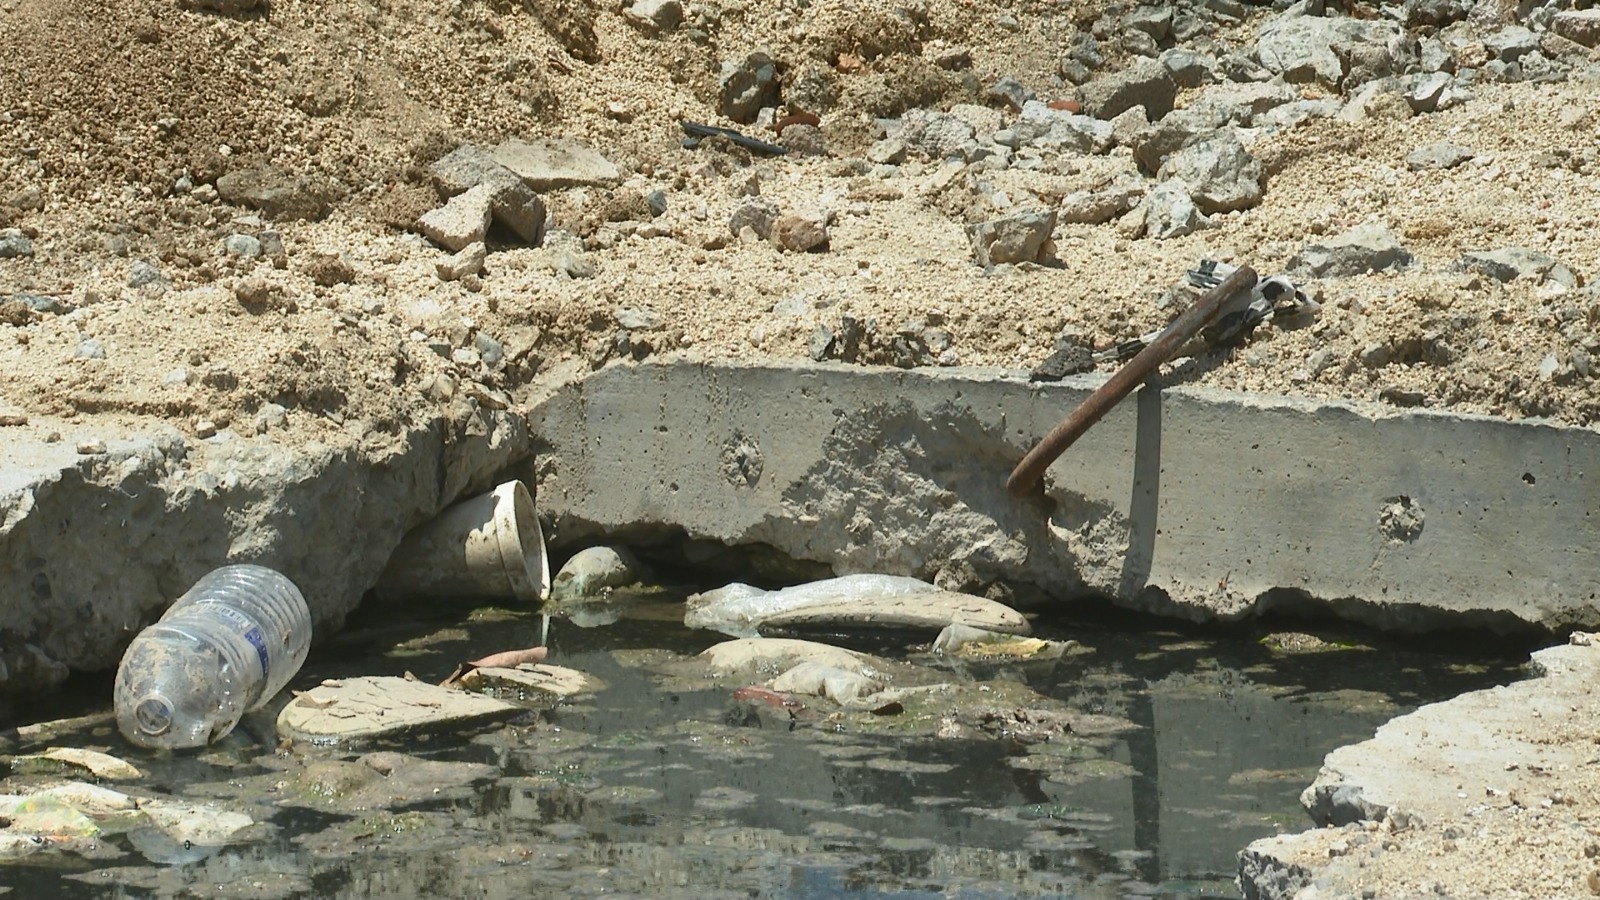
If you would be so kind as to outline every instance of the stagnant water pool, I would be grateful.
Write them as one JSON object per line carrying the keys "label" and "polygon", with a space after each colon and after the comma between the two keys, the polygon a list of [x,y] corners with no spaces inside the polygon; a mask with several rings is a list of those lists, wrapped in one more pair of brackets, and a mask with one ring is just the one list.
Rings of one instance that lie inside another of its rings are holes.
{"label": "stagnant water pool", "polygon": [[[1346,635],[1325,652],[1287,653],[1255,634],[1217,634],[1119,614],[1037,620],[1039,636],[1077,640],[1082,651],[1055,660],[949,663],[951,676],[1026,687],[1080,711],[1124,718],[1139,727],[1111,736],[1059,737],[1043,746],[997,736],[979,739],[868,733],[815,698],[803,716],[733,700],[731,684],[665,678],[656,664],[727,639],[681,626],[682,591],[637,597],[616,621],[554,622],[549,661],[599,677],[606,689],[477,733],[413,737],[386,749],[444,764],[408,789],[397,789],[354,760],[364,752],[280,746],[267,709],[206,752],[164,756],[131,748],[103,721],[60,736],[55,743],[104,749],[145,769],[144,780],[118,789],[215,802],[257,819],[236,844],[219,848],[184,847],[141,832],[108,835],[85,854],[40,853],[0,866],[0,892],[30,898],[184,896],[276,898],[614,896],[665,897],[1235,897],[1235,854],[1254,838],[1309,826],[1297,800],[1328,750],[1369,736],[1378,724],[1415,706],[1521,677],[1522,647],[1498,651],[1447,640],[1391,642]],[[410,673],[436,683],[463,660],[539,642],[539,618],[507,611],[445,607],[363,610],[345,632],[316,649],[294,686],[310,687],[326,677]],[[926,659],[926,635],[855,634],[847,645],[893,659]]]}

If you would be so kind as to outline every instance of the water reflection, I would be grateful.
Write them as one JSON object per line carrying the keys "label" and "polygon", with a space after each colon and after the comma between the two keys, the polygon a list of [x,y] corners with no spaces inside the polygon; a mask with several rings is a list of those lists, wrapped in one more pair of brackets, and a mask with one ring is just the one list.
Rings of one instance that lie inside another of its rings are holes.
{"label": "water reflection", "polygon": [[[1417,703],[1516,678],[1517,661],[1395,648],[1288,657],[1247,639],[1116,628],[1094,623],[1046,623],[1042,637],[1076,638],[1095,652],[1038,663],[938,662],[955,677],[1022,686],[1078,711],[1130,719],[1135,730],[1057,734],[1047,742],[1021,733],[943,738],[876,733],[848,717],[803,717],[730,701],[733,685],[666,680],[639,660],[697,652],[721,637],[675,628],[660,597],[636,605],[614,624],[585,630],[557,622],[550,659],[600,677],[609,689],[543,713],[539,719],[473,734],[410,740],[390,750],[460,767],[458,782],[407,790],[397,774],[373,774],[357,753],[278,753],[269,718],[247,723],[230,743],[195,756],[142,755],[102,728],[74,738],[125,756],[150,772],[142,788],[239,808],[262,823],[243,844],[202,852],[136,832],[109,836],[88,856],[34,856],[0,869],[0,883],[30,897],[178,896],[191,893],[251,897],[483,897],[630,895],[658,897],[800,897],[1233,896],[1234,853],[1257,837],[1307,824],[1296,799],[1330,748],[1367,737],[1378,724]],[[538,630],[537,618],[459,613],[428,625],[377,622],[314,655],[297,688],[337,675],[415,673],[437,681],[460,660],[523,643]],[[857,635],[873,653],[907,658],[902,638]]]}

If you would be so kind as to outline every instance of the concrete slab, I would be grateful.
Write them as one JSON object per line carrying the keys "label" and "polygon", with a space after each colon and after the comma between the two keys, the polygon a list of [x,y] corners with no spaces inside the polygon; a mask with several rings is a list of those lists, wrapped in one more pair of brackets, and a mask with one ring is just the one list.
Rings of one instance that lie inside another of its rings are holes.
{"label": "concrete slab", "polygon": [[468,728],[516,716],[523,708],[491,698],[396,677],[355,677],[327,682],[301,694],[283,708],[276,722],[280,737],[317,744],[351,744],[421,732]]}
{"label": "concrete slab", "polygon": [[556,393],[529,412],[540,454],[537,504],[550,521],[554,548],[605,537],[658,537],[677,528],[694,538],[770,546],[794,558],[823,562],[837,571],[906,574],[965,589],[998,579],[1036,586],[1054,598],[1100,592],[1129,607],[1192,618],[1231,620],[1279,606],[1322,606],[1354,619],[1389,628],[1476,627],[1503,629],[1599,624],[1600,440],[1597,430],[1358,404],[1327,403],[1181,387],[1142,390],[1115,410],[1048,471],[1046,496],[1021,502],[1006,494],[1003,482],[1021,455],[1103,379],[1081,375],[1056,384],[1028,384],[1020,373],[988,370],[904,370],[786,362],[713,364],[680,362],[613,365]]}
{"label": "concrete slab", "polygon": [[1240,886],[1247,899],[1304,900],[1356,897],[1447,896],[1451,897],[1590,896],[1600,880],[1594,824],[1600,779],[1594,736],[1600,732],[1600,712],[1592,701],[1592,687],[1600,677],[1600,647],[1586,634],[1575,644],[1535,652],[1532,664],[1539,677],[1426,706],[1382,725],[1372,739],[1328,753],[1318,779],[1300,797],[1315,821],[1329,827],[1255,841],[1240,856]]}

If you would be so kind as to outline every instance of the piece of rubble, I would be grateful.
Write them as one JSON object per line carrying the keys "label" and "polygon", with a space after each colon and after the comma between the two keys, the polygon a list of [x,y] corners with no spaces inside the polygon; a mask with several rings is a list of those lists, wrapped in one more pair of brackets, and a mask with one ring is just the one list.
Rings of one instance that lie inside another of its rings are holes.
{"label": "piece of rubble", "polygon": [[820,252],[828,250],[829,236],[825,216],[814,213],[791,213],[778,216],[772,223],[769,238],[774,245],[786,252]]}
{"label": "piece of rubble", "polygon": [[633,24],[649,32],[667,32],[677,28],[683,19],[683,8],[680,0],[636,0],[623,10],[624,17]]}
{"label": "piece of rubble", "polygon": [[1145,218],[1145,233],[1153,239],[1170,239],[1190,234],[1202,227],[1203,219],[1185,184],[1181,180],[1171,179],[1160,183],[1144,198]]}
{"label": "piece of rubble", "polygon": [[1290,273],[1306,277],[1346,277],[1373,272],[1400,270],[1410,265],[1413,258],[1388,228],[1378,223],[1365,223],[1327,240],[1305,246],[1290,261],[1288,268]]}
{"label": "piece of rubble", "polygon": [[487,186],[491,189],[490,205],[491,221],[498,222],[531,246],[538,246],[543,240],[547,212],[543,201],[528,183],[510,168],[495,160],[489,152],[471,145],[462,145],[432,164],[430,171],[436,187],[444,197],[453,198],[476,187]]}
{"label": "piece of rubble", "polygon": [[512,139],[503,142],[490,151],[493,160],[516,174],[528,187],[537,192],[580,186],[597,186],[613,183],[621,177],[616,166],[588,145],[571,138],[549,138],[532,140]]}
{"label": "piece of rubble", "polygon": [[1223,129],[1171,155],[1162,164],[1157,177],[1164,181],[1177,179],[1185,185],[1199,210],[1208,215],[1242,210],[1257,205],[1262,197],[1260,164],[1244,149],[1233,129]]}
{"label": "piece of rubble", "polygon": [[776,65],[770,56],[762,52],[754,52],[738,60],[729,60],[722,63],[719,78],[720,113],[730,119],[741,124],[753,123],[760,109],[776,106],[779,98]]}
{"label": "piece of rubble", "polygon": [[[1382,19],[1363,19],[1306,15],[1299,5],[1269,21],[1261,28],[1256,45],[1256,57],[1265,69],[1291,83],[1316,82],[1329,87],[1349,90],[1370,79],[1404,69],[1393,58],[1390,50],[1403,36],[1403,29],[1396,23]],[[1346,71],[1347,60],[1360,53],[1357,48],[1369,49],[1377,58],[1362,66],[1352,66]]]}
{"label": "piece of rubble", "polygon": [[1535,283],[1550,281],[1570,289],[1578,286],[1577,276],[1568,266],[1548,254],[1519,247],[1508,247],[1491,251],[1468,251],[1463,253],[1457,264],[1458,269],[1482,274],[1501,282],[1526,279]]}
{"label": "piece of rubble", "polygon": [[805,662],[816,662],[839,668],[858,671],[873,666],[869,658],[853,651],[817,642],[784,638],[741,638],[716,644],[698,655],[708,663],[710,674],[715,677],[738,675],[747,677],[762,673],[786,670]]}
{"label": "piece of rubble", "polygon": [[1406,160],[1407,165],[1412,171],[1442,170],[1454,168],[1473,158],[1476,154],[1469,148],[1447,142],[1438,142],[1421,147],[1407,155]]}
{"label": "piece of rubble", "polygon": [[1564,10],[1556,13],[1550,22],[1549,29],[1555,34],[1588,48],[1600,48],[1600,7],[1586,9]]}
{"label": "piece of rubble", "polygon": [[986,268],[996,265],[1011,263],[1048,261],[1051,251],[1051,238],[1056,222],[1056,210],[1027,210],[1013,215],[968,226],[967,231],[972,244],[976,262]]}
{"label": "piece of rubble", "polygon": [[1079,91],[1084,112],[1097,118],[1108,120],[1132,106],[1143,105],[1152,120],[1158,120],[1173,109],[1178,86],[1169,70],[1157,60],[1141,58],[1124,69],[1102,76],[1083,85]]}
{"label": "piece of rubble", "polygon": [[551,602],[578,600],[600,596],[608,589],[632,584],[640,580],[642,569],[639,561],[632,552],[623,547],[597,546],[587,548],[575,554],[564,563],[551,581]]}
{"label": "piece of rubble", "polygon": [[397,677],[377,676],[325,681],[322,685],[300,694],[281,711],[276,722],[280,737],[317,744],[347,744],[416,733],[469,728],[513,717],[522,711],[520,707],[498,700]]}
{"label": "piece of rubble", "polygon": [[17,229],[0,229],[0,259],[21,258],[31,258],[35,252],[32,240],[21,231]]}
{"label": "piece of rubble", "polygon": [[437,276],[444,281],[458,281],[468,275],[477,275],[482,271],[487,257],[487,247],[481,240],[470,244],[443,260],[438,261],[435,266]]}
{"label": "piece of rubble", "polygon": [[216,179],[216,190],[223,200],[257,209],[273,219],[298,220],[317,220],[327,214],[328,206],[321,193],[308,184],[269,167],[257,166],[227,173]]}
{"label": "piece of rubble", "polygon": [[492,208],[495,188],[485,182],[451,198],[445,205],[425,213],[417,222],[417,228],[426,237],[453,252],[459,252],[472,244],[484,241],[492,219]]}

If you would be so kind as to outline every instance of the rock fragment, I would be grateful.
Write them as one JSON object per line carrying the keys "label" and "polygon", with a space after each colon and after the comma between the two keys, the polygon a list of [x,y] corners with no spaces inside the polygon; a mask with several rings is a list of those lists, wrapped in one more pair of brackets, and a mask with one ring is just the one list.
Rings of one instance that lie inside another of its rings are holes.
{"label": "rock fragment", "polygon": [[483,241],[491,222],[495,188],[485,182],[453,197],[443,206],[425,213],[417,222],[418,230],[426,237],[453,252],[461,251],[471,244]]}
{"label": "rock fragment", "polygon": [[1173,179],[1161,183],[1145,197],[1145,228],[1147,236],[1157,239],[1175,238],[1190,234],[1200,228],[1203,221],[1199,210],[1182,180]]}
{"label": "rock fragment", "polygon": [[773,224],[780,214],[780,209],[773,201],[763,198],[752,198],[736,209],[730,217],[728,225],[730,233],[737,237],[745,227],[749,227],[760,240],[767,240],[770,236]]}
{"label": "rock fragment", "polygon": [[1549,281],[1570,289],[1578,285],[1578,277],[1568,266],[1548,254],[1519,247],[1507,247],[1491,251],[1470,251],[1463,253],[1457,265],[1460,270],[1482,274],[1497,281],[1507,282],[1523,278],[1538,284]]}
{"label": "rock fragment", "polygon": [[1566,10],[1556,13],[1550,23],[1550,32],[1588,48],[1600,48],[1600,8],[1591,8],[1586,9]]}
{"label": "rock fragment", "polygon": [[571,187],[604,185],[617,181],[621,176],[616,166],[588,145],[565,137],[533,140],[510,139],[496,146],[491,153],[492,160],[512,171],[535,192]]}
{"label": "rock fragment", "polygon": [[1051,247],[1050,239],[1056,224],[1056,212],[1052,210],[1028,210],[1009,216],[968,226],[968,233],[977,263],[986,268],[999,264],[1027,262],[1042,262],[1049,258]]}
{"label": "rock fragment", "polygon": [[1384,225],[1367,222],[1329,240],[1305,246],[1290,260],[1289,272],[1310,277],[1347,277],[1372,272],[1400,270],[1411,264],[1413,256]]}
{"label": "rock fragment", "polygon": [[772,223],[769,236],[772,243],[785,252],[821,252],[828,249],[829,236],[825,216],[814,213],[792,213],[778,216]]}
{"label": "rock fragment", "polygon": [[1209,215],[1246,209],[1259,203],[1262,196],[1260,163],[1247,152],[1231,129],[1225,129],[1203,139],[1173,154],[1162,163],[1158,176],[1163,181],[1177,179],[1185,185],[1199,210]]}
{"label": "rock fragment", "polygon": [[665,32],[675,30],[683,20],[683,8],[680,0],[636,0],[622,12],[625,18],[635,25],[649,32]]}
{"label": "rock fragment", "polygon": [[32,240],[19,230],[15,229],[0,230],[0,259],[19,258],[31,258],[34,254],[34,248]]}
{"label": "rock fragment", "polygon": [[1471,149],[1447,142],[1440,142],[1421,147],[1407,155],[1406,160],[1407,165],[1412,171],[1441,170],[1454,168],[1473,158],[1475,154]]}
{"label": "rock fragment", "polygon": [[1131,107],[1142,104],[1151,120],[1158,120],[1173,109],[1178,87],[1177,83],[1167,68],[1156,60],[1142,58],[1123,70],[1103,76],[1087,83],[1081,89],[1082,110],[1095,117],[1108,120]]}
{"label": "rock fragment", "polygon": [[723,61],[719,77],[720,113],[734,121],[745,124],[753,123],[761,108],[776,106],[779,98],[776,65],[770,56],[762,52],[754,52],[739,60]]}
{"label": "rock fragment", "polygon": [[216,179],[216,190],[223,200],[257,209],[271,218],[290,220],[318,220],[328,212],[327,201],[311,185],[269,167],[252,167],[226,173]]}
{"label": "rock fragment", "polygon": [[449,257],[435,264],[436,274],[442,281],[458,281],[469,275],[476,275],[481,272],[487,257],[487,249],[484,243],[480,241],[471,243]]}

